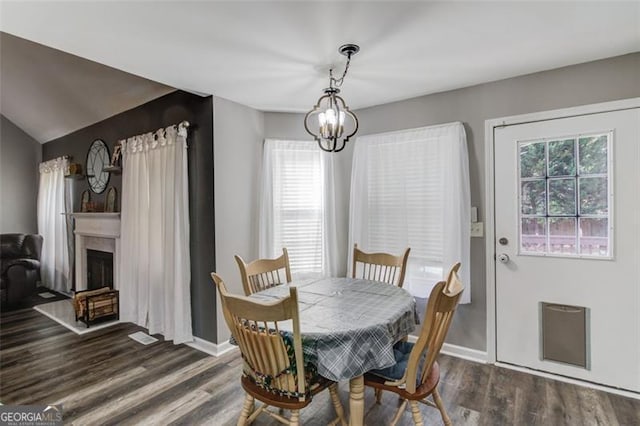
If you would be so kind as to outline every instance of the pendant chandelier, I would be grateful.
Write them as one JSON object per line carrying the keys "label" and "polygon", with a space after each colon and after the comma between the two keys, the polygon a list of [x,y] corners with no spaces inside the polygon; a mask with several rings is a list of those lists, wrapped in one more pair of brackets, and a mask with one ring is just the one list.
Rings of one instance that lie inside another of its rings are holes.
{"label": "pendant chandelier", "polygon": [[[360,50],[359,46],[354,44],[345,44],[339,48],[339,53],[347,57],[347,62],[341,78],[334,78],[333,69],[329,69],[329,87],[324,90],[324,95],[319,98],[313,109],[306,114],[304,124],[306,131],[317,141],[320,148],[327,152],[338,152],[344,149],[346,142],[358,131],[358,121],[356,115],[349,110],[342,97],[338,96],[341,87],[347,74],[352,56]],[[345,135],[345,128],[354,130]],[[350,125],[344,126],[347,119],[351,121]],[[312,129],[317,129],[316,133]]]}

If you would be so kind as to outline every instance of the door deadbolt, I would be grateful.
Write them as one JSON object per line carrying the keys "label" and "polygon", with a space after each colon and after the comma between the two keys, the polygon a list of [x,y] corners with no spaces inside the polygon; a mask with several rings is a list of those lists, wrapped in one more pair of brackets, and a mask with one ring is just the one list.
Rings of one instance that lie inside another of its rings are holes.
{"label": "door deadbolt", "polygon": [[504,237],[501,237],[498,241],[500,245],[507,245],[508,243],[508,239]]}
{"label": "door deadbolt", "polygon": [[497,257],[500,262],[504,264],[508,263],[510,260],[509,256],[506,253],[502,253],[497,256]]}

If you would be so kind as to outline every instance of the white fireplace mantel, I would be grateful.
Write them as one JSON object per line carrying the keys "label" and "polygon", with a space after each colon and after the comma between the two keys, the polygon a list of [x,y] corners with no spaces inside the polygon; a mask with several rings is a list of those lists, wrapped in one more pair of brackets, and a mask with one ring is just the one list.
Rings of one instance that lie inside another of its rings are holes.
{"label": "white fireplace mantel", "polygon": [[75,287],[76,291],[87,290],[87,250],[90,249],[103,251],[113,253],[113,275],[114,289],[119,289],[120,285],[119,273],[120,269],[120,213],[72,213],[71,215],[75,220],[74,232],[75,236],[75,268],[76,278]]}

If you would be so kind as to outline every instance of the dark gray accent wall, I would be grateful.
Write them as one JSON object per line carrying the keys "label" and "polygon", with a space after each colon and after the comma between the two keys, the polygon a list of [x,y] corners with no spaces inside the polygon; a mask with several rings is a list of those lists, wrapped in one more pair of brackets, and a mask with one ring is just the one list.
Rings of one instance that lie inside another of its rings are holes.
{"label": "dark gray accent wall", "polygon": [[[43,147],[43,159],[49,159],[64,155],[73,155],[73,161],[82,163],[84,170],[87,151],[93,140],[102,138],[107,144],[111,152],[117,141],[136,135],[152,131],[187,120],[192,124],[189,130],[188,145],[191,270],[191,294],[193,329],[194,335],[212,342],[216,342],[216,313],[215,298],[211,296],[211,287],[210,272],[215,269],[213,160],[213,98],[199,96],[180,91],[176,91],[137,107],[47,143]],[[74,192],[75,204],[74,210],[78,211],[80,194],[89,187],[86,180],[76,181]],[[109,184],[116,187],[121,195],[121,176],[112,175]],[[104,202],[104,194],[91,193],[92,201]]]}
{"label": "dark gray accent wall", "polygon": [[42,159],[42,146],[3,115],[0,115],[0,233],[37,233],[37,199],[39,180],[38,166]]}
{"label": "dark gray accent wall", "polygon": [[[640,53],[626,55],[537,73],[451,91],[424,96],[356,111],[360,124],[359,135],[363,135],[458,121],[464,122],[468,140],[472,205],[479,207],[479,221],[484,221],[485,195],[485,149],[484,130],[485,120],[501,117],[622,99],[640,96]],[[446,342],[482,351],[486,350],[486,317],[485,238],[471,238],[471,270],[472,304],[460,305]],[[309,139],[302,125],[303,114],[265,113],[265,138]],[[346,149],[337,155],[338,162],[336,166],[340,175],[337,197],[342,206],[348,207],[338,211],[340,230],[345,245],[348,232],[347,222],[350,179],[353,148],[351,143]],[[349,97],[349,83],[347,78],[342,93],[348,104]]]}

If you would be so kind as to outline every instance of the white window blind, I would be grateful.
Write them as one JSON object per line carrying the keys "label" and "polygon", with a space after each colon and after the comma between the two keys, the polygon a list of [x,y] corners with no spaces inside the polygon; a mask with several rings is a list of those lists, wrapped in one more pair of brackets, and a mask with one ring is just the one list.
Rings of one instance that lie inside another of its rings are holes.
{"label": "white window blind", "polygon": [[[464,129],[460,122],[449,125],[437,126],[359,137],[354,148],[351,194],[350,225],[350,246],[357,242],[364,251],[398,254],[411,247],[404,287],[418,297],[427,297],[432,288],[456,261],[461,261],[468,272],[470,205],[467,150]],[[468,300],[469,273],[462,270]]]}
{"label": "white window blind", "polygon": [[332,188],[332,178],[327,175],[333,171],[325,156],[315,143],[307,141],[266,140],[263,169],[263,192],[260,223],[260,257],[277,257],[284,246],[288,249],[292,274],[297,277],[331,275],[330,258],[333,254],[329,248],[332,244],[331,237],[332,224],[330,222],[333,194],[328,194],[328,187]]}
{"label": "white window blind", "polygon": [[396,144],[380,144],[371,147],[368,156],[368,166],[370,179],[367,183],[369,224],[368,231],[370,250],[378,251],[388,249],[399,254],[409,245],[412,249],[412,256],[436,264],[442,264],[442,226],[443,194],[441,182],[442,167],[435,156],[430,156],[423,140],[415,139]]}

